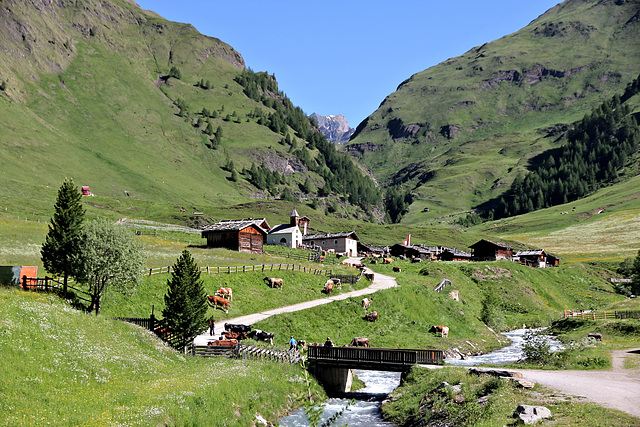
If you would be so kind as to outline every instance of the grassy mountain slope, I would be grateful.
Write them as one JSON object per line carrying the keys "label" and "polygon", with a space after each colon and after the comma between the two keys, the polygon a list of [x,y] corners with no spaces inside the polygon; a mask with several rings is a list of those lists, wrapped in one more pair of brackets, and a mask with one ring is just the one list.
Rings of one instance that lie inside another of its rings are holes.
{"label": "grassy mountain slope", "polygon": [[553,8],[516,33],[472,49],[465,54],[413,75],[384,100],[378,109],[361,124],[348,147],[350,153],[367,165],[384,185],[398,185],[411,190],[414,200],[410,213],[403,218],[404,222],[415,223],[433,220],[445,215],[467,211],[472,207],[500,195],[518,173],[526,171],[529,161],[538,154],[557,146],[566,126],[579,119],[605,99],[623,91],[627,83],[636,78],[640,64],[640,49],[636,42],[640,24],[637,0],[628,2],[568,0]]}
{"label": "grassy mountain slope", "polygon": [[[283,136],[258,123],[252,114],[257,108],[267,115],[275,111],[247,97],[243,88],[234,79],[246,68],[241,55],[220,40],[201,35],[190,25],[170,22],[125,0],[46,3],[33,0],[24,2],[8,2],[0,8],[0,79],[5,88],[0,93],[0,153],[3,205],[15,213],[48,214],[47,206],[65,176],[73,177],[77,185],[89,185],[98,198],[91,201],[104,209],[103,214],[117,216],[127,215],[166,220],[179,207],[207,213],[211,210],[273,197],[255,188],[241,172],[254,162],[280,172],[287,180],[275,188],[274,195],[288,187],[294,195],[301,195],[299,184],[309,177],[315,190],[325,183],[317,173],[311,171],[280,141]],[[223,135],[214,147],[211,137],[204,132],[208,122]],[[225,168],[231,161],[240,174],[237,180],[232,179],[232,170]],[[207,119],[201,115],[204,107],[218,116]],[[181,78],[168,78],[173,68],[180,72]],[[339,212],[354,215],[345,202]],[[289,129],[300,148],[307,145]],[[261,208],[256,207],[250,216],[259,216]],[[197,84],[206,81],[211,85],[206,89]],[[317,150],[310,149],[311,158],[318,156]]]}

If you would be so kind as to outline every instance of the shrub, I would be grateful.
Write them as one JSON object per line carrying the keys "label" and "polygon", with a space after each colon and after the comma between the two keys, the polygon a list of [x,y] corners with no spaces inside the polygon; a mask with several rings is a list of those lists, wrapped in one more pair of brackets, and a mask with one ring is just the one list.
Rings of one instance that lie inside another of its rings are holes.
{"label": "shrub", "polygon": [[552,357],[551,346],[545,336],[533,331],[527,331],[524,336],[523,353],[523,357],[526,361],[543,365],[549,363]]}

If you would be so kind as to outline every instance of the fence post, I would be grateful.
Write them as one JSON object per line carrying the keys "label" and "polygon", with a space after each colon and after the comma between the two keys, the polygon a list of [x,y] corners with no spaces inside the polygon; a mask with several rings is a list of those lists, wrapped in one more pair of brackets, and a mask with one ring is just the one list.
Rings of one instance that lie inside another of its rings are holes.
{"label": "fence post", "polygon": [[210,274],[209,270],[209,266],[206,267],[207,274]]}

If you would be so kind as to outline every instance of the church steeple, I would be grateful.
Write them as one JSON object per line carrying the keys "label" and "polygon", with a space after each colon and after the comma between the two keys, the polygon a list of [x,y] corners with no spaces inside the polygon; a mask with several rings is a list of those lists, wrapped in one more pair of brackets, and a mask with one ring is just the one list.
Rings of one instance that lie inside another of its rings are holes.
{"label": "church steeple", "polygon": [[295,224],[297,227],[299,219],[299,215],[296,210],[295,207],[290,215],[290,225],[294,226]]}

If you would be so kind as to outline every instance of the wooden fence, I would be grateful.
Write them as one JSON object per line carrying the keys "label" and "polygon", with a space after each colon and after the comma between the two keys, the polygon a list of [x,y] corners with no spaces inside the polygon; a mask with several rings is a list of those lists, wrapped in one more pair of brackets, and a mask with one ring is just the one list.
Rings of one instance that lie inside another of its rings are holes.
{"label": "wooden fence", "polygon": [[[64,299],[63,290],[64,285],[62,280],[48,277],[42,278],[29,278],[23,275],[21,287],[25,290],[50,292],[60,294]],[[67,283],[67,291],[72,290],[77,298],[86,302],[91,302],[91,295],[87,292],[72,286],[71,284]]]}
{"label": "wooden fence", "polygon": [[564,318],[578,318],[590,320],[609,319],[640,319],[640,311],[584,311],[564,310],[563,315]]}
{"label": "wooden fence", "polygon": [[[253,272],[284,271],[295,271],[324,276],[331,277],[333,270],[321,269],[317,269],[300,265],[290,264],[263,264],[259,265],[249,265],[217,267],[207,266],[199,267],[200,272],[208,274],[225,274]],[[157,274],[162,274],[171,273],[171,266],[166,267],[152,268],[142,273],[145,275],[151,276]]]}

